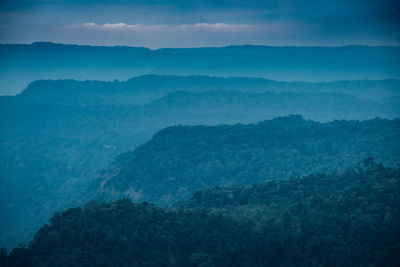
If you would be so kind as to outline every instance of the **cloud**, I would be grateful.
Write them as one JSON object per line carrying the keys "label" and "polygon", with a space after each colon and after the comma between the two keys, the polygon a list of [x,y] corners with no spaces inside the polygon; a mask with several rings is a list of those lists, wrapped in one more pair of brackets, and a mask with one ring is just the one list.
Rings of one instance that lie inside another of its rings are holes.
{"label": "cloud", "polygon": [[177,28],[186,29],[203,29],[222,30],[244,30],[249,29],[257,27],[253,25],[240,24],[236,24],[216,23],[212,24],[206,23],[197,23],[189,25],[185,24],[177,26],[176,25]]}
{"label": "cloud", "polygon": [[73,24],[57,31],[66,33],[60,34],[60,38],[55,41],[60,42],[65,42],[63,38],[67,36],[76,43],[85,44],[122,45],[145,46],[150,48],[173,47],[225,46],[230,45],[255,44],[266,44],[273,45],[292,44],[293,40],[298,41],[299,34],[306,35],[315,31],[315,25],[292,23],[237,24],[224,23],[220,22],[216,23],[206,23],[202,22],[190,24],[180,24],[172,25],[158,24],[154,25],[136,24],[131,24],[123,22],[101,24],[93,22],[84,22],[86,23]]}
{"label": "cloud", "polygon": [[69,25],[67,28],[72,29],[85,29],[108,30],[117,30],[119,31],[124,30],[128,31],[147,30],[154,30],[163,29],[171,31],[171,30],[175,30],[175,31],[191,29],[205,30],[228,31],[238,31],[252,29],[258,27],[254,25],[238,24],[214,23],[199,23],[193,24],[171,25],[152,25],[130,24],[123,23],[121,22],[117,23],[113,23],[97,24],[93,22],[85,22],[85,23]]}

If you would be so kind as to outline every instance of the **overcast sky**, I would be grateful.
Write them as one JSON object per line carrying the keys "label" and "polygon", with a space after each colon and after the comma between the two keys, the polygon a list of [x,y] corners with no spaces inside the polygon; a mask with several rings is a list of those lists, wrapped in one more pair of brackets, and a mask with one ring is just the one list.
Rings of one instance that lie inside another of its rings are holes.
{"label": "overcast sky", "polygon": [[0,43],[29,43],[40,41],[97,45],[119,45],[142,46],[153,48],[168,47],[184,47],[217,46],[249,44],[268,45],[297,45],[301,46],[362,44],[369,45],[400,45],[400,1],[384,0],[321,0],[317,1],[301,0],[266,0],[262,1],[250,0],[174,0],[112,0],[0,0]]}

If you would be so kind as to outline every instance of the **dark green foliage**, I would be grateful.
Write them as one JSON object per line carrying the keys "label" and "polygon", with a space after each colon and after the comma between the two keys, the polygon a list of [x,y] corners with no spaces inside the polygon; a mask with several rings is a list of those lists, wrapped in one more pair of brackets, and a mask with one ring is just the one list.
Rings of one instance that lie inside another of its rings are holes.
{"label": "dark green foliage", "polygon": [[398,119],[392,121],[379,119],[364,121],[335,121],[327,123],[321,123],[305,120],[299,116],[289,116],[247,125],[221,125],[213,127],[200,126],[188,127],[179,126],[167,128],[159,132],[149,141],[132,152],[119,155],[113,164],[98,178],[97,185],[91,190],[97,192],[96,197],[108,200],[129,197],[135,200],[144,200],[162,204],[170,204],[177,200],[186,198],[194,192],[207,186],[225,185],[246,185],[263,181],[267,179],[283,179],[315,173],[338,171],[355,166],[364,158],[370,156],[385,164],[393,166],[400,157],[400,123]]}
{"label": "dark green foliage", "polygon": [[400,260],[400,169],[386,168],[370,160],[355,170],[331,175],[315,175],[283,181],[270,181],[246,187],[212,188],[195,193],[192,198],[171,209],[162,209],[147,203],[135,204],[126,199],[109,204],[92,202],[83,208],[75,208],[53,216],[50,225],[44,225],[27,248],[15,248],[6,259],[6,266],[229,266],[399,266]]}
{"label": "dark green foliage", "polygon": [[[128,200],[121,200],[111,204],[99,203],[90,203],[84,209],[78,208],[68,210],[61,215],[57,214],[51,219],[51,225],[45,225],[36,235],[28,250],[20,249],[13,250],[8,258],[10,262],[19,260],[24,257],[23,251],[30,257],[32,266],[175,266],[191,266],[188,262],[203,264],[210,263],[214,260],[227,263],[222,266],[229,266],[230,256],[239,254],[243,250],[248,250],[240,242],[243,232],[238,224],[231,219],[226,219],[221,216],[209,216],[202,212],[194,214],[189,211],[181,210],[174,212],[161,209],[147,203],[139,204],[134,204]],[[226,253],[210,256],[206,253],[214,253],[221,250]]]}
{"label": "dark green foliage", "polygon": [[[55,81],[47,80],[33,82],[22,94],[10,97],[0,97],[0,193],[0,244],[11,247],[29,239],[33,234],[51,215],[54,211],[82,204],[82,195],[99,171],[107,166],[116,155],[133,149],[147,140],[156,132],[168,126],[182,124],[190,125],[228,123],[249,123],[290,114],[302,114],[305,118],[326,121],[336,119],[371,119],[376,117],[393,118],[398,116],[400,80],[364,81],[349,81],[322,83],[294,82],[282,82],[252,78],[221,78],[202,76],[169,76],[147,75],[134,78],[124,82],[114,82],[59,80]],[[23,211],[24,217],[19,216]]]}
{"label": "dark green foliage", "polygon": [[400,168],[391,169],[375,163],[372,158],[368,158],[360,167],[352,171],[329,175],[313,175],[301,178],[296,178],[285,181],[269,181],[259,184],[244,187],[212,188],[196,192],[192,198],[180,204],[181,207],[197,210],[208,210],[210,214],[222,214],[243,222],[253,221],[256,228],[271,238],[266,242],[276,250],[276,257],[282,256],[276,265],[291,266],[351,266],[398,266],[400,262],[400,201]]}

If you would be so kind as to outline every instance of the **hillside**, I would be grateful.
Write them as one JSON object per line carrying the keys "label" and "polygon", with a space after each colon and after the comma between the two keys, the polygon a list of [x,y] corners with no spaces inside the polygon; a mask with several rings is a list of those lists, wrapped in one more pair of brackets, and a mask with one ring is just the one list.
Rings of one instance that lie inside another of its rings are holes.
{"label": "hillside", "polygon": [[15,248],[8,256],[3,251],[1,261],[6,266],[192,266],[381,266],[398,266],[400,262],[398,251],[400,215],[400,170],[383,167],[369,158],[356,169],[330,175],[320,174],[278,182],[272,181],[244,187],[222,188],[212,188],[195,193],[193,197],[172,209],[162,209],[147,203],[135,204],[126,199],[107,204],[92,202],[81,208],[73,208],[52,217],[50,223],[43,226],[28,247]]}
{"label": "hillside", "polygon": [[[291,114],[301,114],[306,118],[325,122],[337,119],[372,119],[376,117],[392,119],[398,117],[400,102],[399,80],[365,81],[347,81],[327,83],[281,82],[252,78],[223,78],[200,76],[169,76],[147,75],[134,78],[126,82],[112,82],[61,80],[35,81],[20,95],[0,97],[0,180],[2,187],[0,214],[3,219],[0,223],[0,244],[17,244],[28,239],[33,233],[54,211],[82,204],[82,196],[97,174],[109,165],[114,157],[121,153],[131,150],[150,139],[153,134],[166,127],[176,125],[205,125],[251,123]],[[17,210],[25,212],[25,217],[21,218]],[[28,191],[24,184],[31,184]],[[372,99],[368,95],[377,97]]]}
{"label": "hillside", "polygon": [[220,125],[213,127],[199,126],[187,127],[181,126],[169,127],[155,134],[152,139],[134,150],[116,157],[114,163],[99,176],[92,188],[98,198],[108,200],[129,197],[137,201],[147,200],[160,204],[169,204],[188,197],[195,191],[208,186],[247,185],[269,179],[283,179],[315,173],[338,171],[354,166],[365,157],[374,157],[380,162],[391,166],[397,164],[400,154],[400,124],[399,120],[387,120],[377,119],[365,121],[336,121],[325,123],[304,120],[301,116],[289,116],[247,125]]}
{"label": "hillside", "polygon": [[280,116],[286,116],[292,114],[300,114],[308,119],[324,122],[331,121],[336,119],[357,120],[361,120],[372,119],[378,117],[392,119],[398,117],[400,104],[400,98],[394,96],[387,98],[372,100],[361,99],[352,95],[337,93],[312,93],[282,92],[278,93],[266,92],[259,93],[231,91],[220,91],[222,90],[197,93],[182,91],[175,92],[162,97],[143,107],[147,114],[155,114],[158,121],[167,121],[173,117],[174,123],[165,124],[170,125],[179,123],[192,125],[195,122],[208,125],[212,124],[225,123],[233,124],[238,123],[251,123]]}

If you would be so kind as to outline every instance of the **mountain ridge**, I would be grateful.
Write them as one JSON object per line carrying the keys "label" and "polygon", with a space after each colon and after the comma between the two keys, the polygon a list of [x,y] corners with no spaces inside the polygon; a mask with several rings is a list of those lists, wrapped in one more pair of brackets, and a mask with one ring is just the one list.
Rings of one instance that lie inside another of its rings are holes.
{"label": "mountain ridge", "polygon": [[380,47],[358,46],[334,47],[239,47],[172,49],[149,50],[145,48],[125,47],[101,47],[57,45],[52,45],[48,48],[37,45],[0,45],[0,53],[3,63],[0,67],[0,93],[18,92],[33,80],[67,78],[97,80],[126,80],[132,77],[147,74],[204,75],[230,77],[235,76],[263,77],[267,79],[293,81],[299,80],[306,81],[326,81],[339,80],[400,78],[399,67],[400,47]]}
{"label": "mountain ridge", "polygon": [[119,155],[110,167],[102,172],[90,189],[101,199],[113,200],[117,198],[130,197],[136,201],[145,200],[161,204],[168,204],[186,197],[198,189],[209,186],[236,184],[249,184],[268,179],[281,179],[318,172],[332,171],[333,166],[351,167],[365,157],[371,156],[387,165],[397,164],[400,148],[395,136],[400,136],[400,121],[375,119],[366,121],[336,121],[325,123],[304,120],[301,116],[292,116],[265,121],[255,124],[245,124],[209,126],[176,126],[167,128],[155,134],[152,139],[132,151]]}
{"label": "mountain ridge", "polygon": [[[263,92],[268,91],[275,92],[316,92],[314,93],[334,92],[351,94],[361,97],[366,97],[370,94],[373,94],[367,98],[372,98],[378,95],[400,95],[400,79],[366,80],[353,80],[349,81],[341,80],[329,82],[307,82],[295,81],[291,82],[271,80],[272,79],[245,77],[222,77],[202,75],[188,75],[184,76],[174,75],[159,75],[149,74],[131,78],[125,81],[111,81],[91,80],[81,81],[72,79],[46,80],[38,80],[29,84],[19,95],[27,97],[30,96],[40,96],[62,94],[76,95],[80,93],[102,94],[145,93],[152,94],[153,97],[177,91],[202,92],[216,90],[220,90],[227,91],[231,90],[251,92]],[[67,84],[69,88],[64,88]]]}
{"label": "mountain ridge", "polygon": [[305,46],[285,45],[281,46],[273,45],[257,45],[249,44],[237,45],[215,46],[193,47],[178,47],[174,48],[168,47],[156,48],[154,49],[146,47],[140,46],[116,45],[101,45],[79,44],[62,43],[52,42],[43,42],[37,41],[39,42],[25,43],[0,43],[0,45],[32,46],[43,46],[47,47],[54,46],[70,46],[93,47],[114,47],[133,48],[146,49],[151,50],[174,49],[185,49],[218,48],[225,48],[230,47],[234,48],[238,47],[242,47],[249,48],[247,47],[256,48],[260,47],[277,48],[333,48],[354,47],[400,47],[400,45],[371,45],[355,44],[324,46],[315,45]]}

